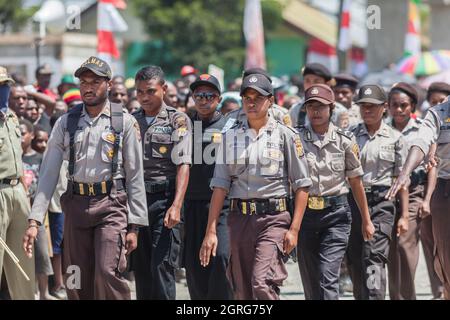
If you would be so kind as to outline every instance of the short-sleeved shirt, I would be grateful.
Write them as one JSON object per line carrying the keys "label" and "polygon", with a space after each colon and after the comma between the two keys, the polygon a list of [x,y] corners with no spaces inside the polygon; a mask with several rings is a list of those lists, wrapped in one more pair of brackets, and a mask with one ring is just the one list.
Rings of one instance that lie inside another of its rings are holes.
{"label": "short-sleeved shirt", "polygon": [[217,154],[214,176],[210,184],[211,188],[218,187],[229,191],[229,199],[263,199],[287,197],[290,193],[291,185],[294,191],[304,187],[308,187],[312,184],[309,175],[308,167],[300,137],[295,130],[286,126],[269,116],[268,122],[256,135],[256,131],[250,128],[247,121],[238,123],[223,134],[222,141]]}
{"label": "short-sleeved shirt", "polygon": [[133,115],[139,124],[143,147],[144,177],[145,181],[160,181],[168,179],[175,179],[177,171],[177,165],[186,164],[192,165],[192,126],[191,121],[186,114],[178,111],[176,109],[163,104],[159,112],[150,125],[148,123],[143,109],[136,111]]}
{"label": "short-sleeved shirt", "polygon": [[209,121],[202,121],[198,116],[197,111],[192,115],[191,119],[193,123],[193,163],[190,169],[190,175],[188,187],[186,191],[185,198],[187,200],[211,200],[212,191],[209,186],[214,173],[215,162],[216,154],[222,140],[223,128],[226,122],[225,118],[221,113],[216,111]]}
{"label": "short-sleeved shirt", "polygon": [[18,119],[15,113],[8,109],[5,114],[0,110],[0,179],[10,178],[12,179],[21,177],[23,174],[22,155],[21,140],[21,133]]}
{"label": "short-sleeved shirt", "polygon": [[436,156],[439,161],[437,169],[439,178],[450,179],[450,102],[446,102],[430,108],[422,124],[419,129],[417,140],[411,145],[419,147],[426,156],[432,143],[437,143]]}
{"label": "short-sleeved shirt", "polygon": [[[74,146],[75,156],[73,181],[80,183],[95,183],[110,180],[112,176],[112,167],[114,136],[111,124],[111,110],[109,100],[103,110],[96,118],[91,118],[83,105],[74,139]],[[136,121],[131,115],[123,113],[123,130],[121,134],[118,153],[118,168],[115,179],[125,179],[129,206],[128,222],[131,224],[148,225],[148,221],[145,190],[143,178],[142,149],[140,140],[139,127]],[[69,160],[69,133],[67,129],[68,113],[57,120],[51,134],[41,167],[40,174],[40,181],[30,217],[32,219],[42,222],[57,184],[60,171],[63,160]]]}
{"label": "short-sleeved shirt", "polygon": [[377,186],[383,186],[388,187],[392,185],[394,178],[399,175],[405,162],[407,154],[407,146],[402,134],[382,121],[380,128],[371,138],[364,123],[361,123],[354,128],[353,131],[360,150],[360,158],[364,173],[362,179],[364,187]]}
{"label": "short-sleeved shirt", "polygon": [[[401,132],[405,140],[407,147],[408,152],[410,149],[418,139],[419,137],[419,129],[423,122],[423,120],[421,119],[415,119],[411,118],[408,122],[404,129]],[[413,170],[417,173],[421,171],[425,171],[424,161],[422,164]],[[396,129],[393,125],[393,121],[389,121],[389,125],[395,129]]]}
{"label": "short-sleeved shirt", "polygon": [[362,176],[363,172],[359,158],[359,148],[352,133],[338,128],[330,122],[328,130],[322,139],[318,136],[310,126],[303,127],[299,129],[305,151],[310,173],[312,184],[309,190],[310,196],[337,196],[347,194],[349,190],[347,185],[346,178],[350,178]]}
{"label": "short-sleeved shirt", "polygon": [[24,178],[25,185],[27,186],[28,192],[28,196],[33,200],[37,189],[38,182],[40,166],[43,158],[42,154],[38,153],[34,151],[32,155],[23,155]]}

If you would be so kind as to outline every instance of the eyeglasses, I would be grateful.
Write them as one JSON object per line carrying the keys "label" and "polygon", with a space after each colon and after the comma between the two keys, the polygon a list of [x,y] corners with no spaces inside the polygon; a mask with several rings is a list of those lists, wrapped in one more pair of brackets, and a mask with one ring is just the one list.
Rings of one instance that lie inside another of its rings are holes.
{"label": "eyeglasses", "polygon": [[217,97],[219,95],[212,93],[200,92],[202,93],[197,93],[193,95],[194,100],[199,101],[203,100],[201,99],[206,99],[207,101],[211,101]]}

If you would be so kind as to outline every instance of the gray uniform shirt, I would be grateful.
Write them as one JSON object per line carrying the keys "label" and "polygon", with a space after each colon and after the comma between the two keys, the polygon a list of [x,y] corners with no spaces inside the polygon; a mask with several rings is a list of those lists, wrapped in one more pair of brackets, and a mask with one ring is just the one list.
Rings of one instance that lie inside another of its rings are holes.
{"label": "gray uniform shirt", "polygon": [[[113,131],[111,127],[111,120],[110,105],[108,100],[103,111],[94,119],[90,118],[84,107],[81,114],[75,136],[75,164],[73,180],[80,183],[95,183],[111,179],[111,169],[113,142]],[[148,225],[146,198],[143,177],[142,149],[138,125],[135,118],[124,112],[123,117],[124,124],[118,154],[118,170],[115,179],[125,178],[129,205],[128,224]],[[29,218],[42,222],[57,184],[62,161],[69,159],[69,134],[67,130],[67,123],[68,115],[66,114],[57,120],[48,142],[48,146],[43,159],[40,171],[40,180],[31,213]]]}
{"label": "gray uniform shirt", "polygon": [[312,182],[312,186],[309,191],[310,196],[337,196],[349,193],[346,177],[352,178],[362,176],[363,172],[359,158],[359,148],[352,133],[338,128],[330,122],[329,129],[322,140],[309,125],[300,129],[300,134],[305,150],[311,178]]}
{"label": "gray uniform shirt", "polygon": [[[423,120],[421,119],[413,119],[411,118],[406,126],[401,132],[405,140],[405,141],[407,148],[408,152],[410,149],[419,138],[419,129],[423,122]],[[415,172],[425,171],[424,162],[422,162],[422,164],[417,167],[414,171]],[[394,129],[393,124],[391,120],[389,123],[390,127],[391,125]]]}
{"label": "gray uniform shirt", "polygon": [[211,188],[218,187],[228,190],[230,199],[264,199],[285,197],[289,194],[291,185],[294,191],[302,187],[308,187],[312,184],[310,178],[301,140],[297,133],[292,129],[269,117],[269,121],[264,128],[260,128],[258,136],[254,130],[249,128],[247,121],[238,123],[234,127],[223,134],[223,138],[217,154],[214,175],[210,184]]}
{"label": "gray uniform shirt", "polygon": [[[275,120],[279,121],[285,125],[293,127],[293,123],[289,114],[289,110],[276,104],[273,104],[269,109],[269,116],[273,117]],[[247,120],[246,114],[242,108],[229,112],[225,115],[226,123],[224,129],[225,131],[232,127],[236,122],[243,122]]]}
{"label": "gray uniform shirt", "polygon": [[430,147],[432,143],[437,143],[436,157],[437,157],[439,161],[437,169],[438,169],[438,178],[450,179],[450,102],[445,102],[445,103],[437,105],[429,109],[429,111],[426,116],[423,123],[419,128],[418,137],[413,143],[412,145],[417,146],[427,155]]}
{"label": "gray uniform shirt", "polygon": [[353,129],[360,151],[360,158],[364,173],[362,178],[364,187],[375,186],[391,186],[394,178],[399,175],[406,159],[407,153],[407,147],[404,138],[400,132],[387,125],[383,121],[379,130],[371,137],[368,133],[365,123],[361,123]]}

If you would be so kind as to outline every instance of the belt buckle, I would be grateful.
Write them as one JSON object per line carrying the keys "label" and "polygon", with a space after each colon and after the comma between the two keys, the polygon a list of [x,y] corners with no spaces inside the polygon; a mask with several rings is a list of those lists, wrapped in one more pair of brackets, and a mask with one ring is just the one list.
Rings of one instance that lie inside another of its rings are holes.
{"label": "belt buckle", "polygon": [[88,195],[91,196],[95,196],[94,186],[93,183],[88,183]]}
{"label": "belt buckle", "polygon": [[254,202],[250,202],[250,215],[256,214],[256,203]]}
{"label": "belt buckle", "polygon": [[246,215],[247,213],[247,202],[241,202],[241,208],[242,214]]}
{"label": "belt buckle", "polygon": [[85,193],[84,188],[84,184],[80,183],[78,183],[79,194],[82,195],[86,194]]}
{"label": "belt buckle", "polygon": [[323,197],[309,197],[308,200],[308,206],[310,209],[317,210],[321,210],[325,208],[325,201]]}
{"label": "belt buckle", "polygon": [[286,211],[286,200],[284,199],[280,199],[279,202],[279,211],[281,212]]}
{"label": "belt buckle", "polygon": [[364,187],[364,192],[367,193],[371,193],[372,192],[372,188],[370,187]]}
{"label": "belt buckle", "polygon": [[16,186],[19,182],[19,180],[17,179],[11,179],[10,182],[11,187],[12,186]]}

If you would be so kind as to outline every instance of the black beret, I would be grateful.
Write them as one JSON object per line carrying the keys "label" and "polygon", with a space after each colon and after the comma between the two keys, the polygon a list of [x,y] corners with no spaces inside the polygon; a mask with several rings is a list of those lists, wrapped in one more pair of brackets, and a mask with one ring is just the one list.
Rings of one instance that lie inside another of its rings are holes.
{"label": "black beret", "polygon": [[353,76],[349,74],[343,73],[341,73],[336,75],[335,74],[334,78],[336,81],[336,87],[343,86],[347,86],[355,90],[357,86],[359,81]]}
{"label": "black beret", "polygon": [[309,63],[304,66],[304,67],[302,71],[302,75],[304,76],[308,74],[313,74],[321,77],[325,79],[325,81],[329,81],[333,78],[328,68],[323,65],[319,63]]}
{"label": "black beret", "polygon": [[404,93],[410,97],[413,103],[417,104],[418,100],[418,93],[417,91],[412,85],[405,82],[398,82],[392,86],[390,93],[391,94],[392,92],[399,91]]}
{"label": "black beret", "polygon": [[428,91],[428,95],[429,95],[434,92],[440,92],[450,95],[450,86],[448,83],[444,82],[434,82],[429,86]]}

